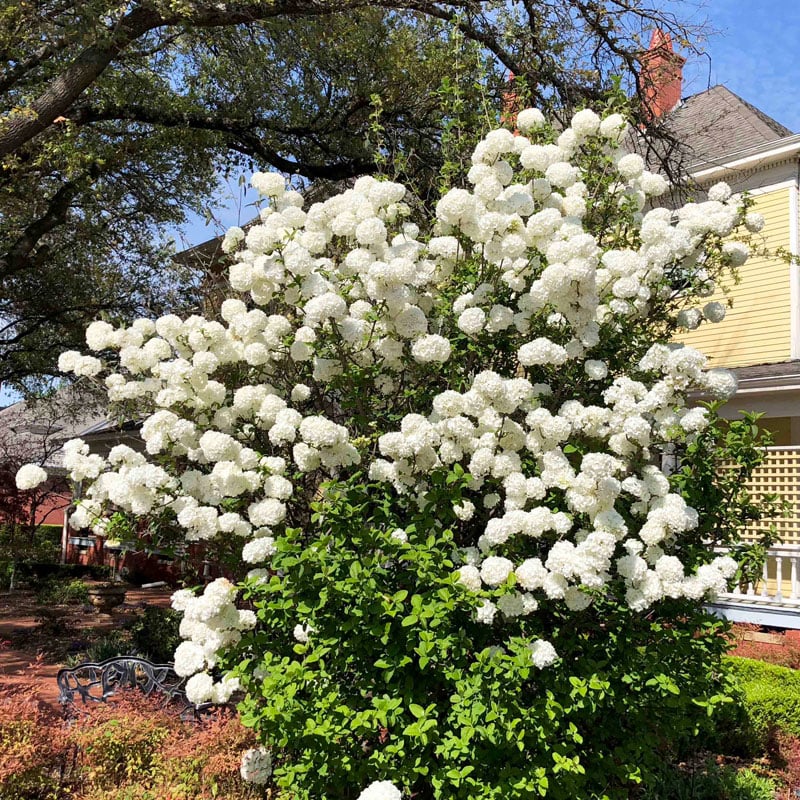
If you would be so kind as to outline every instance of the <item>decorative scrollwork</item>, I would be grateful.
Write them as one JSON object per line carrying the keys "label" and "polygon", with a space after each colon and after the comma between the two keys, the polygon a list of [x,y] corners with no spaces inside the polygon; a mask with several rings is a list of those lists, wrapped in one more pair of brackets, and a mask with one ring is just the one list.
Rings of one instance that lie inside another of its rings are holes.
{"label": "decorative scrollwork", "polygon": [[209,702],[196,706],[187,700],[184,688],[186,679],[177,675],[171,664],[154,664],[147,660],[136,656],[117,656],[97,663],[89,662],[59,670],[56,678],[59,689],[59,702],[66,707],[80,698],[84,704],[106,702],[108,698],[125,689],[137,689],[147,696],[157,693],[176,703],[181,719],[196,719],[215,706]]}

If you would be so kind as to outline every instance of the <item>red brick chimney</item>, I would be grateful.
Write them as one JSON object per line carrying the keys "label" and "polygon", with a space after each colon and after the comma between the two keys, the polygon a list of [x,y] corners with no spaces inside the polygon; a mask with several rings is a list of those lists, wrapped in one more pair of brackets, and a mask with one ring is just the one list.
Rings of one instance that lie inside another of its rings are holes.
{"label": "red brick chimney", "polygon": [[507,80],[509,88],[503,92],[502,99],[502,106],[500,120],[501,125],[515,126],[514,134],[519,135],[515,125],[517,115],[521,109],[519,107],[520,103],[518,95],[514,87],[515,74],[510,71]]}
{"label": "red brick chimney", "polygon": [[640,57],[641,67],[639,78],[639,87],[644,101],[646,113],[650,119],[657,119],[667,114],[680,103],[682,91],[682,67],[687,59],[674,52],[670,34],[658,29],[654,29],[648,50]]}

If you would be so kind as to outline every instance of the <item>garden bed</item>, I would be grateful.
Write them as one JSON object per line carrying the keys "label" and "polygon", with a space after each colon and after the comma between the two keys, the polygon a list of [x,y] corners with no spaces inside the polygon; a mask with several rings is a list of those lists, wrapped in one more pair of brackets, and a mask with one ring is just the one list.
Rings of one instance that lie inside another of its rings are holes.
{"label": "garden bed", "polygon": [[[153,609],[164,609],[169,606],[170,590],[131,588],[126,595],[126,602],[111,615],[98,614],[90,605],[70,604],[43,605],[33,590],[20,590],[0,594],[0,675],[3,687],[33,687],[41,700],[55,705],[57,697],[55,674],[61,666],[97,657],[104,658],[122,651],[136,649],[133,634],[138,622],[146,617],[151,624],[149,632],[152,640],[162,640],[165,648],[172,646],[169,631],[152,625]],[[147,628],[139,624],[142,635]],[[164,654],[158,653],[159,661]]]}

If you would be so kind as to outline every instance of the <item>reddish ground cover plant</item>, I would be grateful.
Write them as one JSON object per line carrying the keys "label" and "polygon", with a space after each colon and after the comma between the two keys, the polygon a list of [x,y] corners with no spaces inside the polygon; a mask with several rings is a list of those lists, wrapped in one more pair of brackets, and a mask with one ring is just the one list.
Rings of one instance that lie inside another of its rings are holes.
{"label": "reddish ground cover plant", "polygon": [[256,743],[253,732],[241,726],[236,716],[223,710],[196,724],[182,722],[171,707],[158,698],[146,698],[135,692],[125,693],[104,704],[79,712],[67,725],[49,706],[31,699],[29,691],[0,694],[0,800],[178,800],[246,800],[264,794],[243,782],[239,773],[241,753]]}
{"label": "reddish ground cover plant", "polygon": [[50,797],[54,787],[66,784],[74,758],[74,750],[69,739],[68,732],[52,707],[38,700],[30,689],[1,689],[0,694],[0,799],[5,800],[21,800],[29,798]]}

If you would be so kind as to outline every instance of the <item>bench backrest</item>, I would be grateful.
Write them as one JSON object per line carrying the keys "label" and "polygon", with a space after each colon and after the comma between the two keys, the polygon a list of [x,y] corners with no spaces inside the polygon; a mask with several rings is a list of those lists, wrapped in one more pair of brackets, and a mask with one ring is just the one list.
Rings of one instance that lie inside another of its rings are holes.
{"label": "bench backrest", "polygon": [[184,688],[186,679],[177,675],[171,664],[154,664],[146,659],[135,656],[116,656],[97,663],[88,662],[59,670],[56,678],[59,689],[59,702],[63,705],[74,704],[79,697],[83,703],[104,702],[122,689],[137,689],[147,696],[157,693],[175,701],[181,717],[196,717],[213,704],[205,704],[198,708],[187,700]]}

